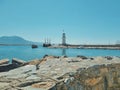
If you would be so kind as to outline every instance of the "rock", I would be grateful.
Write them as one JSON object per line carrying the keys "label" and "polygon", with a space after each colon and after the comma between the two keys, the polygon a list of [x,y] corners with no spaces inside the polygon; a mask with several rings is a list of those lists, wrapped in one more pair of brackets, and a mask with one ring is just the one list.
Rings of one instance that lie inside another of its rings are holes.
{"label": "rock", "polygon": [[36,70],[39,70],[39,64],[36,64]]}
{"label": "rock", "polygon": [[22,65],[26,63],[24,60],[16,59],[18,58],[13,58],[12,61],[13,64]]}
{"label": "rock", "polygon": [[76,60],[72,59],[71,60],[67,60],[68,63],[71,63],[80,62],[80,60]]}
{"label": "rock", "polygon": [[94,58],[90,58],[90,60],[94,60]]}
{"label": "rock", "polygon": [[104,57],[108,59],[106,60],[112,60],[113,58],[114,57],[108,56]]}
{"label": "rock", "polygon": [[48,81],[50,82],[41,82],[34,84],[32,84],[32,87],[37,88],[42,88],[44,90],[48,90],[52,87],[56,85],[54,84],[56,83],[52,82]]}
{"label": "rock", "polygon": [[[120,58],[113,57],[113,59],[111,60],[107,60],[106,58],[102,57],[98,56],[100,57],[94,57],[94,60],[90,60],[90,58],[87,60],[83,60],[80,58],[73,57],[63,58],[52,58],[54,57],[48,58],[49,57],[44,58],[41,60],[34,60],[29,62],[23,66],[20,67],[9,71],[7,72],[1,72],[0,75],[0,90],[120,90]],[[75,63],[68,63],[68,61],[72,61]]]}
{"label": "rock", "polygon": [[[34,75],[36,72],[36,66],[34,65],[27,65],[25,66],[24,66],[11,70],[4,74],[2,75],[5,76],[7,78],[15,79],[18,78],[27,78],[32,75],[36,76]],[[8,69],[12,67],[13,66],[9,66],[9,67],[6,68]],[[11,65],[12,65],[12,64],[11,63]],[[16,65],[16,64],[15,63],[15,65]],[[33,78],[34,78],[34,77],[33,76]]]}
{"label": "rock", "polygon": [[9,63],[9,59],[3,59],[1,60],[0,61],[0,65],[4,64],[8,64]]}
{"label": "rock", "polygon": [[69,83],[70,85],[70,79],[68,78],[66,78],[64,82],[64,83],[68,85]]}
{"label": "rock", "polygon": [[11,70],[19,67],[18,65],[14,64],[3,64],[5,65],[0,65],[0,72],[3,72]]}
{"label": "rock", "polygon": [[[102,65],[97,66],[99,65],[97,65],[93,67],[91,67],[82,71],[81,73],[77,73],[79,72],[75,73],[75,74],[73,78],[66,78],[64,82],[65,84],[58,83],[56,86],[56,89],[50,89],[53,90],[120,90],[120,86],[118,85],[120,85],[119,76],[120,72],[119,71],[120,67],[120,63],[118,64],[112,64],[108,66]],[[61,89],[64,87],[66,87],[65,89]]]}
{"label": "rock", "polygon": [[69,56],[63,55],[65,56],[60,56],[63,58],[67,58]]}
{"label": "rock", "polygon": [[64,82],[67,86],[68,85],[72,82],[74,81],[74,77],[68,77],[70,78],[65,78]]}
{"label": "rock", "polygon": [[9,85],[9,83],[0,82],[0,88],[3,88]]}
{"label": "rock", "polygon": [[85,56],[79,55],[76,56],[82,59],[89,59]]}
{"label": "rock", "polygon": [[42,57],[45,58],[49,56],[49,54],[48,56],[47,54]]}
{"label": "rock", "polygon": [[39,65],[40,64],[42,60],[36,59],[34,60],[32,60],[24,64],[27,65]]}
{"label": "rock", "polygon": [[42,80],[35,80],[37,81],[34,80],[32,81],[27,81],[23,82],[19,85],[18,86],[18,87],[22,87],[31,86],[33,84],[38,83]]}
{"label": "rock", "polygon": [[59,58],[59,56],[52,56],[46,55],[42,58],[47,58],[45,59],[52,58]]}

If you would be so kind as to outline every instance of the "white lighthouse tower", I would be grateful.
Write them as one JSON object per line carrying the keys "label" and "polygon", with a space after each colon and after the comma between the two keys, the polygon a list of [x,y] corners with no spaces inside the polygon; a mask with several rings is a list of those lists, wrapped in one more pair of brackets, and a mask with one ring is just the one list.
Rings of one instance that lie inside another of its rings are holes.
{"label": "white lighthouse tower", "polygon": [[62,45],[64,45],[65,47],[66,43],[66,35],[63,29],[62,40]]}

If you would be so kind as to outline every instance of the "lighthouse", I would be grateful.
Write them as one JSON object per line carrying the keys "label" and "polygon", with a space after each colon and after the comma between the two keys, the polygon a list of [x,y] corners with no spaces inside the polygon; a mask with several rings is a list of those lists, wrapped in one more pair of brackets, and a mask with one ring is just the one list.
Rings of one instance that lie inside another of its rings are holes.
{"label": "lighthouse", "polygon": [[62,39],[62,45],[64,45],[65,47],[66,43],[66,35],[64,31],[63,30]]}

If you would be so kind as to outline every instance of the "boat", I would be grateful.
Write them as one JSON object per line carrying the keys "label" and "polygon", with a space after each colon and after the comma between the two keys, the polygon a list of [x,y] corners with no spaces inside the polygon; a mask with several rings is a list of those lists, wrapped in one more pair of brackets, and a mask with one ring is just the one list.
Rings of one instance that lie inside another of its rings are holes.
{"label": "boat", "polygon": [[38,48],[38,45],[33,44],[32,47],[33,48]]}
{"label": "boat", "polygon": [[77,49],[83,49],[84,47],[85,46],[81,46],[77,47]]}

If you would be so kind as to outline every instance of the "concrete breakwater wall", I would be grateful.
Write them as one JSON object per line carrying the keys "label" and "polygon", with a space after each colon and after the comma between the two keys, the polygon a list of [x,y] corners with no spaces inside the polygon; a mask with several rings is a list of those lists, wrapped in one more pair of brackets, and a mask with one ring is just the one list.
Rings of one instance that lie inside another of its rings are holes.
{"label": "concrete breakwater wall", "polygon": [[120,57],[87,57],[83,56],[75,57],[58,57],[50,56],[46,56],[41,60],[35,60],[28,62],[24,63],[24,65],[15,69],[11,70],[7,72],[1,72],[0,75],[0,90],[120,90]]}
{"label": "concrete breakwater wall", "polygon": [[120,45],[73,45],[67,44],[69,45],[52,45],[48,47],[51,48],[71,48],[84,49],[109,49],[112,50],[110,49],[115,50],[120,50]]}

